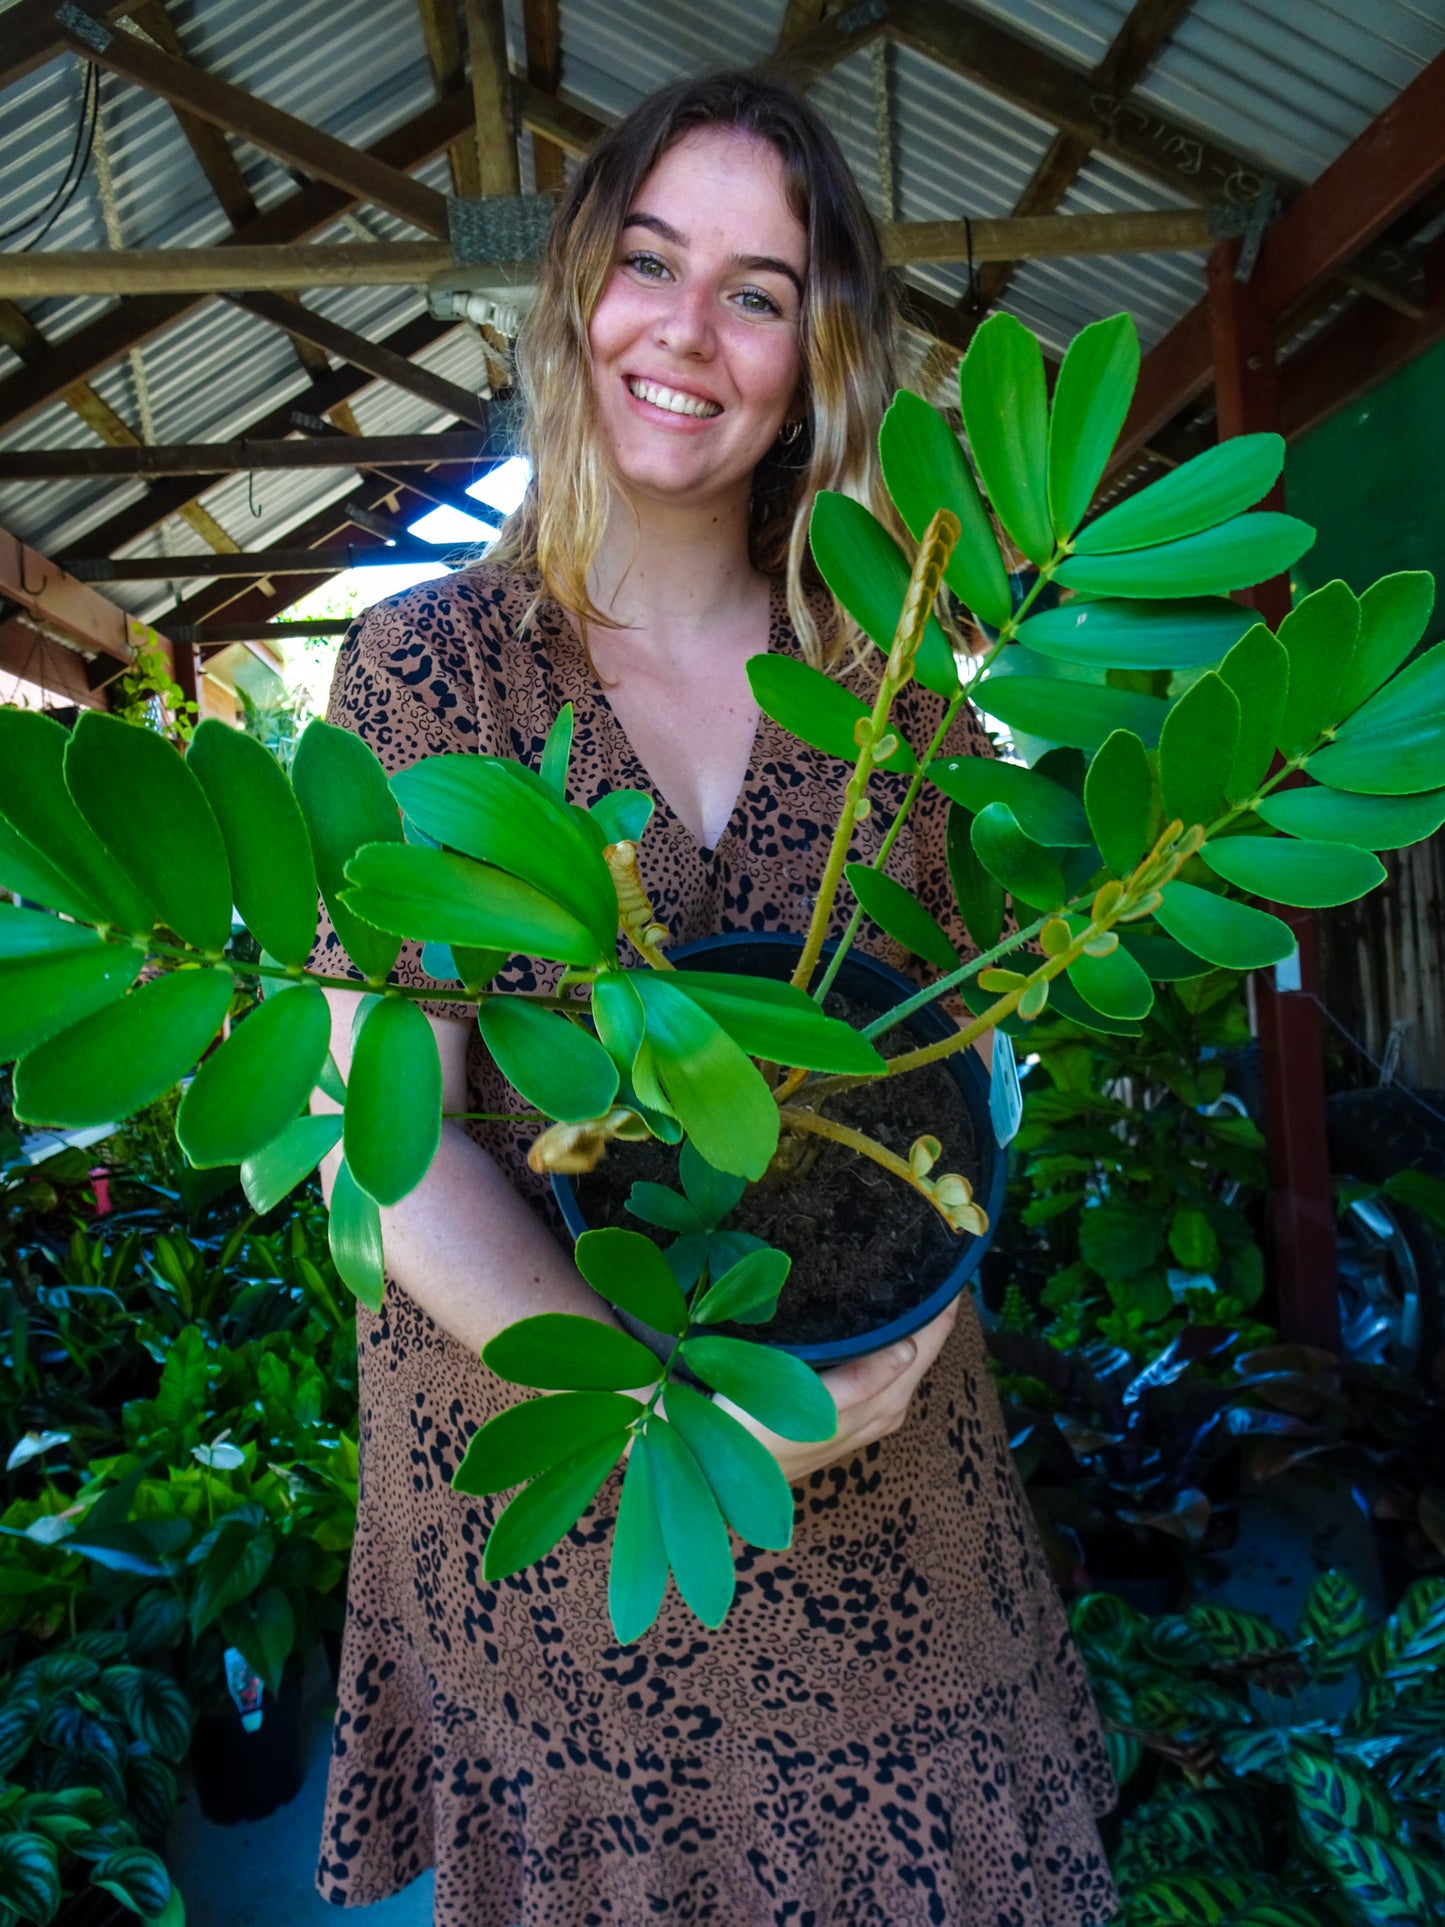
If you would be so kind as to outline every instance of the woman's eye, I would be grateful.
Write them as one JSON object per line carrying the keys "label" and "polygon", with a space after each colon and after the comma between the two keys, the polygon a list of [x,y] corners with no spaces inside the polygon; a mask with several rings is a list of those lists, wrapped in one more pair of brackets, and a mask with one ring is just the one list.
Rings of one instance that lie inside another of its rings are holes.
{"label": "woman's eye", "polygon": [[666,265],[656,254],[646,253],[635,253],[625,256],[623,264],[647,278],[656,279],[667,273]]}
{"label": "woman's eye", "polygon": [[782,311],[778,303],[763,291],[756,288],[749,288],[740,291],[739,300],[748,312],[758,314],[770,314],[779,315]]}

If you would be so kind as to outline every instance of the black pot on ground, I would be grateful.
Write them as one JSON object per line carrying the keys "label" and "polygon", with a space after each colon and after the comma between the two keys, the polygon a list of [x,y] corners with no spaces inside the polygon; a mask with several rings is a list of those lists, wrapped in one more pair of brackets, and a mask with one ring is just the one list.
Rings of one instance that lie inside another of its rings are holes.
{"label": "black pot on ground", "polygon": [[246,1732],[240,1710],[229,1698],[223,1709],[202,1714],[195,1723],[190,1758],[200,1809],[206,1818],[220,1825],[262,1819],[297,1796],[304,1778],[301,1670],[298,1666],[286,1674],[279,1696],[264,1695],[259,1726]]}
{"label": "black pot on ground", "polygon": [[1182,1598],[1186,1576],[1182,1554],[1172,1543],[1155,1533],[1138,1536],[1128,1529],[1113,1532],[1079,1535],[1090,1589],[1111,1593],[1150,1617],[1175,1612]]}
{"label": "black pot on ground", "polygon": [[[984,1236],[961,1235],[956,1259],[942,1279],[909,1311],[865,1333],[824,1342],[781,1346],[818,1370],[878,1351],[913,1334],[941,1313],[972,1280],[994,1235],[1003,1206],[1007,1177],[1007,1152],[998,1144],[989,1109],[989,1079],[976,1050],[968,1049],[946,1060],[945,1067],[957,1086],[970,1119],[979,1166],[973,1192],[988,1216],[990,1229]],[[683,944],[668,952],[669,960],[681,969],[725,970],[775,981],[787,981],[803,944],[799,936],[783,933],[728,933]],[[915,994],[919,985],[855,948],[846,958],[835,981],[837,990],[861,1007],[881,1014]],[[924,1043],[938,1042],[958,1032],[953,1021],[935,1002],[910,1015],[907,1027]],[[571,1179],[554,1175],[553,1190],[567,1228],[574,1238],[589,1228]],[[673,1342],[619,1312],[620,1320],[665,1356]],[[759,1327],[755,1337],[769,1343],[767,1329]]]}

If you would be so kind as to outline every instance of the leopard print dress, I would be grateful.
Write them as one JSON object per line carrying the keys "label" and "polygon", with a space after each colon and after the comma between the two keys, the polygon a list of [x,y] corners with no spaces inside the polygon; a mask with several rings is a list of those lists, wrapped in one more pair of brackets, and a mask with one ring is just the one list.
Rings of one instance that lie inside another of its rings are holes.
{"label": "leopard print dress", "polygon": [[[794,1545],[783,1555],[737,1545],[738,1597],[720,1631],[705,1630],[671,1590],[651,1632],[620,1649],[607,1623],[607,1566],[618,1474],[551,1556],[495,1586],[482,1579],[483,1542],[502,1503],[454,1494],[449,1482],[473,1430],[517,1396],[389,1282],[380,1314],[360,1310],[362,1485],[317,1887],[334,1905],[363,1905],[391,1894],[434,1865],[437,1927],[641,1927],[646,1920],[748,1927],[1105,1927],[1117,1906],[1095,1823],[1117,1797],[1088,1684],[1015,1472],[971,1297],[902,1431],[798,1487]],[[584,803],[617,786],[652,792],[657,810],[641,847],[646,884],[674,938],[804,926],[846,772],[763,718],[736,811],[714,850],[703,849],[652,787],[560,611],[544,601],[523,629],[532,584],[485,564],[377,606],[350,632],[339,659],[330,714],[373,746],[389,772],[441,750],[505,754],[536,767],[546,730],[562,703],[575,704],[572,797]],[[949,924],[942,798],[927,785],[914,822],[888,866]],[[551,1210],[523,1159],[534,1126],[470,1126],[540,1211]],[[470,1109],[517,1108],[473,1035]],[[919,750],[939,724],[939,699],[910,688],[894,718]],[[853,855],[873,856],[903,779],[883,776]],[[504,988],[547,988],[556,974],[516,959],[499,980]],[[782,594],[774,593],[770,649],[799,653]],[[989,751],[971,717],[949,747]],[[398,965],[402,980],[425,984],[412,946]],[[320,950],[331,970],[348,967],[328,930]],[[869,948],[900,967],[903,956],[874,930]],[[843,678],[866,695],[867,663]]]}

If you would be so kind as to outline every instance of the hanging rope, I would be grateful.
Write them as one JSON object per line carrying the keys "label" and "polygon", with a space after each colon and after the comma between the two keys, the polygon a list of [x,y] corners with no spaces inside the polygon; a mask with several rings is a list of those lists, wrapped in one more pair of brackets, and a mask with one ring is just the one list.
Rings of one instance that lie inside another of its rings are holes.
{"label": "hanging rope", "polygon": [[877,166],[881,215],[884,221],[891,223],[897,221],[899,208],[897,180],[895,134],[890,81],[891,43],[886,35],[881,35],[872,42],[870,49]]}

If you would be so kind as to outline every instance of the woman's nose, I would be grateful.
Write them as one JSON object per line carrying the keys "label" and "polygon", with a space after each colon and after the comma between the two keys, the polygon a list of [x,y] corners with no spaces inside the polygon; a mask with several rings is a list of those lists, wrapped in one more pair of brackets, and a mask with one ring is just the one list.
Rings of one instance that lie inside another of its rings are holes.
{"label": "woman's nose", "polygon": [[679,354],[705,356],[711,353],[714,339],[707,291],[694,283],[677,288],[664,310],[659,314],[655,326],[655,337],[659,345]]}

